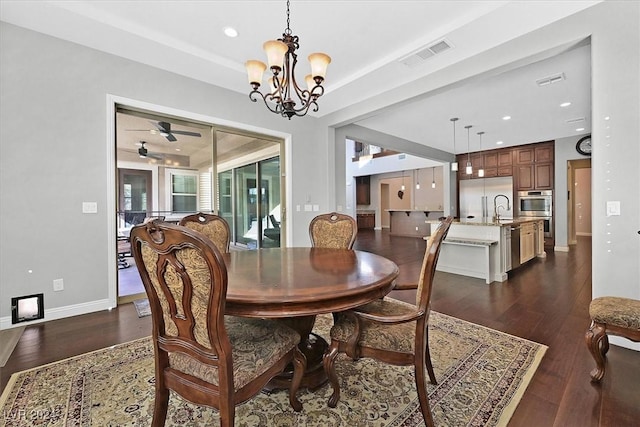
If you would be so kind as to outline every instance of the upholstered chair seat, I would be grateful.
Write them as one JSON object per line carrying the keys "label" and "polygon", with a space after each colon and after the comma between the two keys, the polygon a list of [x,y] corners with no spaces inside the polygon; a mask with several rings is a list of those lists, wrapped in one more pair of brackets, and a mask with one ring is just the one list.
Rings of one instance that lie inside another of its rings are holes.
{"label": "upholstered chair seat", "polygon": [[589,308],[589,313],[592,320],[599,323],[603,323],[628,329],[640,331],[640,300],[618,297],[599,297],[592,301]]}
{"label": "upholstered chair seat", "polygon": [[[295,331],[279,322],[270,320],[242,318],[233,316],[225,316],[225,326],[232,348],[232,358],[234,389],[238,391],[253,379],[259,377],[271,366],[286,355],[291,349],[299,343],[301,337]],[[169,355],[169,367],[212,384],[219,385],[217,367],[200,362],[184,353],[172,352]]]}
{"label": "upholstered chair seat", "polygon": [[623,337],[635,342],[640,342],[640,300],[610,296],[606,296],[593,299],[589,307],[589,312],[591,319],[591,325],[585,336],[587,346],[598,366],[590,372],[592,381],[597,382],[601,381],[605,373],[606,354],[609,349],[608,335],[615,335]]}
{"label": "upholstered chair seat", "polygon": [[[408,322],[389,325],[372,321],[363,318],[360,325],[361,329],[358,342],[359,346],[408,354],[413,355],[415,351],[415,322]],[[415,312],[415,306],[410,305],[390,298],[372,302],[358,308],[362,312],[379,314],[385,316],[405,316]],[[330,331],[331,338],[340,341],[347,341],[355,332],[357,324],[356,318],[342,313],[336,313],[337,319]]]}

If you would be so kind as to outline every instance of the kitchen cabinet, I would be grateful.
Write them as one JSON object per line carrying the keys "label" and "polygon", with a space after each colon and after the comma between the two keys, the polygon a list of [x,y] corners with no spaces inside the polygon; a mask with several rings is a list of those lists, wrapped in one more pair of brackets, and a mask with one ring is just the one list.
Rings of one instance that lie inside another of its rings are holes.
{"label": "kitchen cabinet", "polygon": [[483,159],[484,173],[487,178],[493,177],[512,176],[513,172],[512,165],[512,154],[510,149],[505,149],[501,150],[493,150],[484,154]]}
{"label": "kitchen cabinet", "polygon": [[543,190],[552,190],[554,183],[554,149],[553,142],[544,142],[546,143],[533,144],[517,148],[513,150],[513,157],[515,165],[513,166],[515,190],[518,191]]}
{"label": "kitchen cabinet", "polygon": [[357,225],[358,229],[371,229],[375,228],[375,213],[357,213],[356,218],[357,216]]}
{"label": "kitchen cabinet", "polygon": [[538,221],[534,223],[535,248],[535,252],[536,256],[543,257],[547,255],[544,252],[545,241],[544,234],[544,225],[543,221]]}
{"label": "kitchen cabinet", "polygon": [[356,178],[356,205],[370,205],[370,176],[360,176]]}
{"label": "kitchen cabinet", "polygon": [[[457,161],[459,166],[458,179],[474,179],[479,178],[478,173],[479,169],[484,169],[484,178],[511,176],[513,175],[512,160],[512,150],[509,148],[505,148],[472,153],[470,155],[462,154],[457,156]],[[473,172],[471,176],[466,174],[465,169],[468,160],[472,163]]]}
{"label": "kitchen cabinet", "polygon": [[516,165],[514,168],[515,174],[516,191],[543,190],[553,190],[553,178],[554,168],[553,163],[544,163],[542,164]]}
{"label": "kitchen cabinet", "polygon": [[535,257],[536,253],[536,241],[535,228],[534,223],[526,223],[521,225],[520,232],[520,263],[522,264],[530,260]]}

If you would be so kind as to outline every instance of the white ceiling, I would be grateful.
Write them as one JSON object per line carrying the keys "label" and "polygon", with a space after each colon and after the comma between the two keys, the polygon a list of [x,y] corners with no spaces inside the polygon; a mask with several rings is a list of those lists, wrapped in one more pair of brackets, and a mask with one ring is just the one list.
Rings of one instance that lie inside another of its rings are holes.
{"label": "white ceiling", "polygon": [[[430,75],[451,65],[477,56],[505,42],[598,3],[594,1],[474,1],[360,0],[342,1],[292,0],[290,29],[300,37],[298,78],[307,73],[306,55],[319,50],[333,57],[327,75],[325,95],[319,100],[320,109],[316,116],[338,113],[348,107]],[[247,94],[250,90],[243,65],[247,59],[263,59],[262,42],[280,37],[286,26],[286,4],[285,0],[271,1],[4,1],[0,2],[0,20]],[[479,149],[478,131],[484,131],[482,149],[494,148],[499,140],[507,146],[590,133],[590,48],[586,45],[569,50],[544,60],[492,76],[479,77],[466,84],[428,96],[417,96],[413,102],[376,111],[365,118],[353,117],[351,122],[412,141],[450,152],[454,151],[450,117],[459,117],[455,152],[467,152],[466,124],[473,124],[469,146],[472,152]],[[442,39],[454,47],[412,67],[405,65],[402,59]],[[566,80],[539,88],[535,80],[557,73],[564,73]],[[237,28],[239,37],[231,39],[222,34],[225,26]],[[559,103],[571,101],[572,106],[560,108]],[[566,123],[576,118],[585,118],[581,123]],[[506,115],[513,117],[508,122],[501,119]]]}

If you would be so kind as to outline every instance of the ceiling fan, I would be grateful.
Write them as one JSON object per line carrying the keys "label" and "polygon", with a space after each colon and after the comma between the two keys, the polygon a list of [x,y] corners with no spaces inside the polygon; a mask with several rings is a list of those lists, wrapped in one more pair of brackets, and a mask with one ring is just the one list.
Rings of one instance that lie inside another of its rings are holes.
{"label": "ceiling fan", "polygon": [[138,153],[141,158],[151,158],[159,160],[162,160],[163,158],[162,156],[150,153],[149,153],[147,148],[145,147],[146,141],[140,141],[141,146],[138,150]]}
{"label": "ceiling fan", "polygon": [[171,123],[162,121],[155,122],[150,120],[150,122],[156,129],[132,129],[129,131],[147,131],[153,134],[159,134],[165,137],[169,142],[173,142],[177,141],[176,135],[184,135],[188,136],[201,137],[200,133],[188,131],[174,130],[171,129]]}

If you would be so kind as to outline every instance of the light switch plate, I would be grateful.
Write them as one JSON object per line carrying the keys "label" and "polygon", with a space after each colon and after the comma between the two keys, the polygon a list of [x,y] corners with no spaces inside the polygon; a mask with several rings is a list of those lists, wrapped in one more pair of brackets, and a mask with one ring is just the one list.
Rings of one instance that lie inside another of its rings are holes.
{"label": "light switch plate", "polygon": [[97,213],[97,202],[83,202],[82,205],[82,212],[85,213]]}
{"label": "light switch plate", "polygon": [[606,204],[606,208],[607,216],[618,216],[621,214],[620,211],[620,201],[607,201]]}

